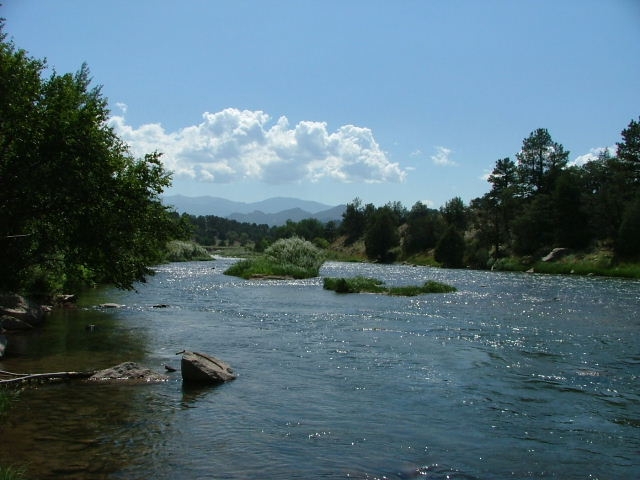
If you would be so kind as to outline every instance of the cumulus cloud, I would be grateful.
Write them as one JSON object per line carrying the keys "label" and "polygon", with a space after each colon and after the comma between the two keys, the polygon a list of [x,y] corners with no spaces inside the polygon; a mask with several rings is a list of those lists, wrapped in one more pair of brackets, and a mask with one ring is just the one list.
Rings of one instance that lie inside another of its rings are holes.
{"label": "cumulus cloud", "polygon": [[585,154],[581,155],[577,157],[568,164],[571,166],[581,166],[591,161],[597,160],[601,154],[608,150],[611,155],[615,155],[616,150],[616,146],[609,147],[601,147],[591,148],[589,152]]}
{"label": "cumulus cloud", "polygon": [[448,148],[441,146],[436,146],[436,153],[430,157],[433,163],[438,166],[456,166],[457,164],[451,158],[452,150]]}
{"label": "cumulus cloud", "polygon": [[305,180],[315,182],[326,179],[347,183],[354,182],[376,183],[405,181],[407,171],[391,161],[377,143],[370,129],[346,124],[331,133],[325,122],[304,121],[290,127],[287,117],[282,116],[274,124],[265,112],[230,108],[215,113],[204,112],[201,123],[170,132],[166,131],[160,124],[148,124],[135,128],[127,124],[124,116],[112,116],[109,122],[119,137],[129,145],[134,155],[138,156],[157,150],[163,153],[164,166],[175,175],[210,182],[227,183],[245,180],[260,181],[272,184],[294,183]]}

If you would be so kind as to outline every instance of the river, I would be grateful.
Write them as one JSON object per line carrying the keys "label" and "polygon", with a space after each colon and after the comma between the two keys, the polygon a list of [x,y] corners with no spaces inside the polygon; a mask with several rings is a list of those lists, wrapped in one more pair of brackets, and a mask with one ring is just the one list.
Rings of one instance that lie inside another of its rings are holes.
{"label": "river", "polygon": [[[34,334],[12,338],[12,356],[0,361],[0,369],[32,372],[105,368],[130,359],[161,372],[166,364],[179,367],[178,352],[185,348],[212,354],[230,363],[238,374],[237,380],[216,387],[184,388],[177,371],[167,383],[140,386],[94,385],[72,382],[25,387],[12,397],[10,409],[0,421],[0,465],[25,465],[32,479],[403,479],[407,478],[454,479],[553,478],[564,479],[640,479],[640,282],[621,279],[437,269],[422,267],[326,262],[320,276],[373,276],[391,285],[416,284],[432,279],[456,286],[457,293],[401,297],[366,294],[342,295],[323,290],[321,278],[293,281],[247,281],[222,275],[232,258],[211,262],[176,263],[157,267],[157,274],[131,292],[104,288],[84,294],[76,310],[56,310],[44,328]],[[124,307],[109,311],[96,306],[107,301]]]}

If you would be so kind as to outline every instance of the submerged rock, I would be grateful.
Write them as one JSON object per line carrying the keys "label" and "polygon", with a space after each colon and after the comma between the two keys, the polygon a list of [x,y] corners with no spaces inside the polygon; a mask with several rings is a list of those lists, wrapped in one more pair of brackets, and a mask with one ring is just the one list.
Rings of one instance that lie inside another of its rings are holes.
{"label": "submerged rock", "polygon": [[113,367],[98,371],[89,378],[90,381],[115,381],[119,382],[124,381],[135,384],[140,383],[157,383],[169,380],[167,376],[141,366],[134,362],[125,362]]}
{"label": "submerged rock", "polygon": [[104,304],[100,304],[99,307],[105,309],[113,309],[120,308],[124,307],[124,305],[115,303],[102,303]]}
{"label": "submerged rock", "polygon": [[230,366],[221,360],[209,355],[197,352],[182,351],[181,369],[183,381],[188,382],[213,383],[220,383],[232,380],[237,377]]}

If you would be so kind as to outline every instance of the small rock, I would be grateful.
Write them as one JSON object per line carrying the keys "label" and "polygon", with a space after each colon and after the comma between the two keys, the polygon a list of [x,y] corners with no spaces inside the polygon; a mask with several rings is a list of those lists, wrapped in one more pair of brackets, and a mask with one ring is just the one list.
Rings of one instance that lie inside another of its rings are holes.
{"label": "small rock", "polygon": [[115,303],[104,303],[99,305],[100,308],[110,309],[113,308],[120,308],[124,307],[124,305]]}

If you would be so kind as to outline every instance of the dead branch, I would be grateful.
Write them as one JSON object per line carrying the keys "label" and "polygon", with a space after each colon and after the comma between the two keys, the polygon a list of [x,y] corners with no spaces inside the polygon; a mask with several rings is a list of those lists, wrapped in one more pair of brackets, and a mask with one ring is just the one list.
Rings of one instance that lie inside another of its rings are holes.
{"label": "dead branch", "polygon": [[18,384],[24,382],[28,382],[32,380],[40,380],[49,381],[63,379],[67,379],[90,378],[96,371],[82,372],[75,372],[71,371],[63,372],[39,373],[31,374],[23,374],[4,371],[0,371],[0,375],[10,376],[14,378],[4,379],[0,379],[0,385],[5,385]]}

